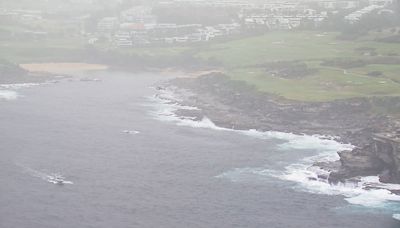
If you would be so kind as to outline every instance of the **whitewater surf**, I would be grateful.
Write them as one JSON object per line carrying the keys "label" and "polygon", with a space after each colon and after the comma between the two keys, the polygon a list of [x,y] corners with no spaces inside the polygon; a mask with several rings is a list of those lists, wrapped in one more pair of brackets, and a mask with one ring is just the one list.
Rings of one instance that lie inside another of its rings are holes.
{"label": "whitewater surf", "polygon": [[[209,118],[205,117],[199,120],[189,116],[179,116],[175,113],[179,110],[200,110],[196,107],[181,105],[186,92],[175,87],[170,87],[158,92],[157,94],[149,98],[151,102],[154,102],[154,111],[150,112],[153,117],[161,121],[171,122],[179,126],[183,126],[195,128],[205,128],[214,130],[230,132],[256,138],[263,140],[268,139],[278,139],[284,141],[279,146],[279,150],[311,150],[315,151],[315,155],[301,159],[299,162],[286,166],[283,171],[277,170],[273,170],[263,167],[252,167],[238,168],[216,175],[217,178],[227,178],[235,182],[246,179],[246,177],[254,175],[259,176],[271,176],[279,179],[296,183],[295,189],[316,194],[343,196],[348,203],[365,207],[380,209],[395,213],[400,212],[400,196],[391,192],[394,191],[400,191],[400,185],[380,183],[378,177],[360,177],[359,182],[353,182],[334,184],[328,183],[327,178],[320,178],[320,176],[329,176],[328,172],[316,166],[312,166],[317,162],[330,162],[339,160],[338,151],[353,150],[354,145],[339,143],[336,136],[312,135],[299,135],[291,133],[272,131],[261,132],[254,129],[244,130],[238,130],[220,127],[215,125]],[[400,215],[394,214],[393,218],[398,219]]]}

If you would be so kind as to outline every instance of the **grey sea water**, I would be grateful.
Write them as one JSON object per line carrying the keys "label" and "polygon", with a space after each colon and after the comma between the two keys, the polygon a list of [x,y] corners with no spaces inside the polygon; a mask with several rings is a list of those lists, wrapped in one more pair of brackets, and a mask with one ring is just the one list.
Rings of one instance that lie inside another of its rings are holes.
{"label": "grey sea water", "polygon": [[[17,90],[18,96],[11,92],[7,92],[9,99],[0,100],[0,228],[50,228],[91,227],[95,228],[166,227],[236,227],[299,228],[395,228],[400,227],[399,222],[392,218],[392,211],[352,206],[340,196],[307,193],[298,189],[294,183],[267,175],[253,175],[249,172],[242,172],[238,175],[234,171],[259,167],[272,170],[281,170],[305,157],[315,154],[315,150],[280,149],[283,140],[271,138],[262,139],[233,132],[186,126],[181,126],[154,118],[154,111],[159,107],[148,98],[157,93],[151,86],[167,77],[154,73],[131,74],[115,72],[97,72],[83,76],[101,80],[64,80],[58,83],[42,85]],[[61,175],[72,184],[57,185],[48,181],[55,172]]]}

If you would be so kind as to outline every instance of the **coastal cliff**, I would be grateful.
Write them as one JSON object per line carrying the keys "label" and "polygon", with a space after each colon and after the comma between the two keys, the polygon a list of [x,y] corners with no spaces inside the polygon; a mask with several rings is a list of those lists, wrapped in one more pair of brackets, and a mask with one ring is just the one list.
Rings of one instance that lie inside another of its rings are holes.
{"label": "coastal cliff", "polygon": [[338,169],[332,172],[329,177],[329,181],[334,183],[359,176],[379,175],[381,183],[400,183],[400,138],[398,133],[390,133],[386,132],[386,133],[373,134],[368,144],[367,144],[361,148],[358,147],[351,151],[345,151],[339,152],[340,160],[340,165]]}
{"label": "coastal cliff", "polygon": [[385,172],[381,174],[381,182],[393,182],[400,183],[400,132],[396,132],[395,134],[378,134],[374,135],[374,148],[375,152],[380,160],[382,160],[384,164]]}
{"label": "coastal cliff", "polygon": [[376,109],[383,110],[383,109],[392,110],[395,114],[400,108],[399,97],[369,98],[356,98],[326,102],[302,102],[290,100],[275,95],[259,92],[253,87],[239,81],[234,81],[220,73],[214,73],[195,78],[182,78],[173,80],[170,84],[190,91],[192,95],[187,96],[182,101],[184,105],[195,106],[200,110],[178,110],[178,115],[190,116],[200,120],[207,115],[216,125],[227,128],[240,129],[256,129],[262,131],[272,130],[300,134],[313,134],[338,136],[342,142],[354,144],[355,148],[351,151],[339,151],[340,161],[335,163],[324,163],[314,164],[332,173],[327,177],[331,183],[342,182],[359,176],[380,175],[381,182],[400,183],[400,154],[399,135],[387,133],[396,132],[400,125],[398,121],[386,113],[375,112]]}
{"label": "coastal cliff", "polygon": [[337,181],[356,176],[379,175],[381,182],[388,183],[400,183],[400,136],[398,132],[393,133],[385,133],[373,134],[370,143],[362,148],[357,148],[349,152],[339,152],[341,165],[339,170],[330,174],[330,181]]}

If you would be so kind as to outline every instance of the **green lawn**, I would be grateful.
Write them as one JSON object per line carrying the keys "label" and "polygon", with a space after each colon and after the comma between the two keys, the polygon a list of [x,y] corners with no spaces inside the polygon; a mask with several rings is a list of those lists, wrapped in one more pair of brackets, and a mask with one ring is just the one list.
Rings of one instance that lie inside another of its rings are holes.
{"label": "green lawn", "polygon": [[122,53],[132,54],[141,56],[160,57],[172,57],[177,56],[191,49],[187,47],[181,47],[177,46],[179,47],[157,47],[153,48],[139,47],[128,49],[127,48],[118,50]]}
{"label": "green lawn", "polygon": [[29,41],[4,41],[0,42],[0,58],[16,63],[28,63],[32,62],[55,61],[59,61],[71,59],[79,57],[83,51],[84,45],[83,40],[73,39],[60,39],[56,40]]}
{"label": "green lawn", "polygon": [[367,75],[369,72],[378,71],[382,72],[383,74],[384,75],[380,76],[381,80],[384,80],[391,79],[395,81],[399,81],[400,83],[400,65],[392,65],[376,64],[372,64],[364,67],[351,69],[350,71],[358,74],[362,74]]}
{"label": "green lawn", "polygon": [[[400,65],[368,65],[363,67],[345,70],[339,68],[320,66],[322,60],[337,58],[356,59],[369,58],[356,49],[365,47],[374,48],[378,55],[396,54],[400,56],[400,44],[381,43],[367,40],[346,41],[334,39],[339,34],[333,33],[320,34],[313,32],[276,32],[257,37],[250,38],[213,45],[201,51],[196,55],[204,59],[212,59],[218,61],[224,65],[232,79],[244,81],[255,86],[261,91],[271,93],[291,99],[306,101],[326,101],[356,97],[379,96],[400,96],[400,84],[390,79],[400,79]],[[265,70],[257,65],[273,61],[292,61],[294,60],[304,62],[310,67],[320,70],[317,74],[297,79],[285,79],[269,75]],[[384,77],[374,77],[366,75],[372,71],[380,71],[384,72]]]}
{"label": "green lawn", "polygon": [[259,68],[248,68],[244,69],[236,69],[231,71],[230,75],[232,79],[245,81],[249,84],[254,86],[261,91],[275,94],[289,99],[307,101],[315,101],[317,102],[356,97],[381,96],[400,96],[400,84],[392,81],[353,73],[344,74],[344,70],[321,68],[318,74],[298,79],[286,79],[270,75]]}
{"label": "green lawn", "polygon": [[361,53],[354,50],[363,47],[376,48],[378,54],[386,55],[390,53],[396,53],[400,56],[400,45],[374,42],[368,41],[344,41],[335,39],[338,33],[331,33],[321,34],[314,32],[276,32],[261,36],[228,42],[223,44],[219,44],[213,45],[201,51],[197,55],[202,58],[207,59],[214,59],[224,64],[225,67],[236,67],[249,66],[273,61],[310,60],[333,58],[341,58],[346,57],[350,58],[363,57]]}
{"label": "green lawn", "polygon": [[220,61],[227,67],[248,66],[268,62],[282,60],[305,60],[327,58],[331,58],[343,55],[347,56],[352,55],[352,50],[345,47],[333,39],[332,35],[320,37],[315,33],[306,32],[296,33],[281,33],[272,33],[262,36],[233,41],[223,44],[217,44],[200,53],[199,56],[206,59],[211,58]]}

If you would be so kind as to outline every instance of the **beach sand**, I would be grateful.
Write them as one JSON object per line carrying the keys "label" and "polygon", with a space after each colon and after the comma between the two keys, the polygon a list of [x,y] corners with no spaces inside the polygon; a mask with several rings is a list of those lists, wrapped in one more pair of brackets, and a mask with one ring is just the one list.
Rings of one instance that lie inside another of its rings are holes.
{"label": "beach sand", "polygon": [[105,70],[109,68],[108,66],[104,65],[97,64],[79,63],[32,63],[30,64],[20,64],[20,67],[28,71],[33,72],[46,72],[55,74],[68,73],[97,70]]}

